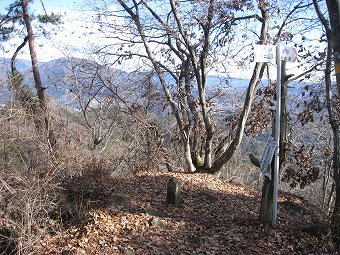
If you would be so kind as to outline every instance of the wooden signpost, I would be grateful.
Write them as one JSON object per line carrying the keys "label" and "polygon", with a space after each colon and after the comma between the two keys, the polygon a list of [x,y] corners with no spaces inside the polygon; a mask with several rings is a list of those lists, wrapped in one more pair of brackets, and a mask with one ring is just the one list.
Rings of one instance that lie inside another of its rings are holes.
{"label": "wooden signpost", "polygon": [[[293,62],[297,61],[297,52],[296,48],[292,47],[283,47],[279,45],[275,46],[271,45],[255,45],[254,50],[254,56],[255,62],[272,62],[277,64],[277,75],[276,106],[275,131],[275,146],[273,146],[275,151],[274,172],[273,210],[272,225],[274,227],[276,227],[277,217],[277,204],[278,196],[279,174],[279,154],[280,132],[281,103],[281,69],[282,61]],[[264,154],[268,154],[260,157],[266,159],[268,163],[268,156],[270,156],[270,144],[268,147],[264,152]],[[263,173],[267,176],[270,175],[271,177],[271,172],[267,172]]]}

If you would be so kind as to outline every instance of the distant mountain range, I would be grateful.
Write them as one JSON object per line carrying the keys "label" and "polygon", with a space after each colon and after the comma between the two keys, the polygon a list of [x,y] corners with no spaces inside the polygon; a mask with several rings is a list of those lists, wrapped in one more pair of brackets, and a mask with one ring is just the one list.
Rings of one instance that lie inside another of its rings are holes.
{"label": "distant mountain range", "polygon": [[[46,89],[47,95],[51,97],[59,103],[69,107],[76,108],[78,107],[78,102],[75,98],[96,96],[99,97],[100,95],[96,89],[99,85],[98,77],[101,76],[106,80],[110,77],[115,76],[121,76],[127,73],[113,69],[106,70],[107,68],[99,66],[93,61],[89,60],[73,58],[71,59],[62,58],[39,63],[39,69],[43,85]],[[24,83],[33,90],[34,87],[34,80],[32,70],[32,66],[30,61],[18,59],[16,62],[16,67],[24,76]],[[10,69],[10,59],[3,59],[0,63],[0,77],[6,77]],[[3,81],[1,90],[2,92],[1,99],[5,99],[8,95],[8,84]],[[102,74],[106,71],[105,75]]]}
{"label": "distant mountain range", "polygon": [[[46,88],[46,93],[59,103],[72,108],[79,108],[79,100],[83,99],[83,104],[92,98],[92,104],[100,103],[101,98],[107,98],[108,93],[115,93],[123,97],[129,101],[138,104],[138,100],[150,92],[150,87],[148,87],[148,80],[145,74],[136,72],[130,73],[104,66],[100,66],[95,62],[91,60],[74,58],[61,58],[45,62],[39,63],[39,68],[43,84]],[[216,96],[214,99],[217,104],[222,107],[233,108],[244,95],[249,82],[249,79],[232,78],[217,76],[209,76],[208,81],[207,94],[212,96],[218,90],[227,92],[228,100],[223,97]],[[34,84],[30,61],[18,59],[16,62],[16,67],[20,72],[24,74],[24,82],[33,89]],[[10,69],[10,59],[0,60],[0,80],[5,81],[7,74]],[[0,99],[4,102],[9,97],[7,82],[2,82]],[[304,86],[296,82],[290,85],[296,88],[289,91],[297,96],[301,94]],[[160,93],[161,87],[152,87],[154,94]],[[109,85],[109,87],[103,87],[104,83]],[[263,81],[264,85],[268,82]],[[139,96],[135,97],[138,92]],[[170,83],[171,78],[168,77]],[[151,78],[155,81],[155,77]]]}

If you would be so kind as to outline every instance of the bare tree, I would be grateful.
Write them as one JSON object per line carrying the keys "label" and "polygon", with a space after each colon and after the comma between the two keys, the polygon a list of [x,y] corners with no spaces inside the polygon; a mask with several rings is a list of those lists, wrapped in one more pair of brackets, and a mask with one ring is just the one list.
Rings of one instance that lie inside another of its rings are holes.
{"label": "bare tree", "polygon": [[[25,0],[14,2],[9,6],[7,14],[0,16],[1,30],[2,39],[7,41],[10,37],[10,34],[15,32],[15,25],[18,24],[23,23],[26,31],[23,41],[17,48],[12,57],[11,70],[12,68],[11,83],[12,85],[24,105],[32,104],[30,107],[34,116],[35,124],[38,131],[43,133],[46,138],[47,137],[52,148],[55,143],[54,135],[49,123],[49,118],[47,112],[47,104],[44,90],[46,89],[42,84],[35,47],[35,37],[32,24],[32,18],[28,11],[29,1]],[[17,70],[15,66],[16,59],[18,54],[28,42],[32,65],[32,69],[38,101],[35,107],[34,97],[24,85],[22,85],[23,79],[22,75]],[[46,14],[37,16],[40,21],[46,23],[50,22],[56,24],[60,21],[60,16],[54,14],[50,16]]]}
{"label": "bare tree", "polygon": [[[340,107],[340,103],[339,99],[340,95],[340,36],[340,1],[326,1],[329,15],[329,21],[326,19],[319,6],[318,1],[313,0],[314,6],[319,18],[325,29],[328,44],[327,61],[325,71],[325,76],[326,96],[329,120],[329,122],[333,132],[333,177],[335,185],[335,203],[332,218],[334,240],[339,250],[340,248]],[[333,54],[336,74],[336,89],[332,91],[331,72],[331,64],[332,56]]]}
{"label": "bare tree", "polygon": [[33,29],[31,23],[31,19],[28,10],[28,5],[27,0],[22,0],[21,3],[23,19],[24,20],[27,32],[27,36],[32,65],[32,70],[35,82],[35,86],[37,93],[42,116],[43,116],[44,122],[45,127],[40,127],[42,131],[44,128],[49,131],[49,125],[47,113],[46,98],[45,99],[44,87],[43,87],[40,75],[36,53],[34,40],[34,36]]}
{"label": "bare tree", "polygon": [[[225,49],[225,43],[232,39],[231,24],[236,20],[234,12],[250,6],[245,3],[240,4],[215,1],[202,2],[186,1],[182,3],[170,0],[158,2],[154,4],[162,4],[162,9],[158,8],[145,1],[118,2],[123,9],[112,15],[125,18],[122,26],[126,31],[130,31],[129,38],[125,37],[114,36],[123,45],[121,51],[107,53],[116,56],[119,60],[136,56],[149,60],[145,64],[151,63],[151,68],[154,69],[168,104],[175,117],[182,142],[184,155],[189,172],[202,172],[216,173],[220,172],[223,166],[232,156],[240,145],[246,120],[248,116],[256,87],[263,74],[265,63],[256,64],[248,88],[242,113],[236,128],[230,131],[227,137],[223,138],[217,136],[215,119],[217,115],[210,104],[208,96],[211,90],[208,83],[208,71],[214,67]],[[238,18],[239,20],[254,19],[261,25],[258,42],[265,45],[267,41],[268,17],[267,4],[262,2],[257,5],[261,14]],[[142,44],[142,50],[138,52],[131,50],[133,44],[137,47]],[[108,25],[106,21],[100,21],[103,32]],[[105,16],[104,10],[99,16]],[[124,46],[129,47],[126,51]],[[112,29],[113,24],[109,24]]]}

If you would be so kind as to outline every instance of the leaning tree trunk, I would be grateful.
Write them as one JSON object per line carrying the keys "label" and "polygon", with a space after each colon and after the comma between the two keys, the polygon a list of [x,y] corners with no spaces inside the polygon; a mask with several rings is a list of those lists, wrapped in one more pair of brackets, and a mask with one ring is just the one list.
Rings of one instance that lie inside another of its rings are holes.
{"label": "leaning tree trunk", "polygon": [[242,140],[243,135],[246,122],[251,109],[251,106],[255,96],[256,88],[258,84],[262,78],[265,68],[265,63],[256,63],[253,74],[247,92],[244,107],[240,119],[238,123],[236,132],[235,136],[229,146],[227,147],[228,144],[225,141],[224,144],[218,146],[216,153],[216,155],[219,155],[215,160],[210,172],[217,175],[222,169],[223,165],[227,163],[232,157],[238,148]]}
{"label": "leaning tree trunk", "polygon": [[29,38],[26,36],[23,41],[18,47],[12,57],[11,62],[10,88],[10,90],[14,92],[15,96],[19,101],[21,105],[24,109],[27,112],[28,116],[32,116],[35,126],[37,132],[40,132],[40,122],[36,115],[37,109],[39,106],[34,94],[23,84],[23,76],[16,68],[16,62],[17,56],[20,51],[26,44]]}
{"label": "leaning tree trunk", "polygon": [[45,88],[43,87],[39,70],[35,47],[34,39],[34,35],[31,22],[30,16],[28,10],[28,5],[27,0],[22,0],[21,3],[22,3],[23,17],[25,24],[26,28],[30,54],[34,79],[35,83],[35,87],[37,92],[39,103],[40,112],[37,113],[41,115],[37,117],[40,119],[40,126],[39,128],[42,133],[43,131],[44,136],[47,137],[52,148],[55,144],[55,141],[53,131],[49,129],[49,122],[47,114],[47,106],[46,99],[44,91]]}
{"label": "leaning tree trunk", "polygon": [[[215,152],[215,159],[211,169],[210,173],[218,175],[222,171],[222,167],[230,160],[240,145],[242,140],[245,126],[247,119],[251,109],[252,102],[253,102],[257,86],[261,79],[262,79],[266,64],[261,62],[262,63],[256,63],[254,68],[252,77],[249,84],[245,100],[243,109],[237,127],[234,137],[230,144],[227,139],[223,140],[217,148]],[[259,6],[262,16],[259,20],[262,22],[260,40],[261,44],[266,44],[268,35],[269,23],[269,14],[268,9],[264,8],[264,6],[260,5]]]}

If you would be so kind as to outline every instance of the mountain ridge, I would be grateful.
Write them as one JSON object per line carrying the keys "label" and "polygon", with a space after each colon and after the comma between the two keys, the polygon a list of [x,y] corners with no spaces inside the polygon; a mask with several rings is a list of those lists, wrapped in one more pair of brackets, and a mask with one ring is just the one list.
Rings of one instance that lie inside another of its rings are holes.
{"label": "mountain ridge", "polygon": [[[99,74],[103,76],[105,82],[114,82],[113,86],[119,91],[124,94],[126,89],[133,86],[135,91],[140,91],[140,93],[146,93],[137,88],[139,84],[145,82],[144,73],[140,72],[130,72],[101,65],[92,60],[79,58],[68,58],[65,57],[39,63],[39,68],[43,85],[46,89],[47,94],[59,103],[68,107],[77,108],[77,103],[75,103],[75,97],[80,96],[87,96],[86,93],[90,94],[97,93],[94,91],[90,91],[83,88],[95,85],[100,86],[101,80],[97,78],[92,81],[89,77],[94,77]],[[230,100],[227,102],[224,97],[219,98],[215,98],[216,104],[222,107],[231,108],[238,104],[238,100],[243,98],[249,83],[248,79],[213,75],[208,77],[207,96],[211,95],[220,90],[226,92]],[[17,59],[16,64],[17,69],[24,74],[24,81],[32,90],[34,87],[33,75],[31,71],[31,62],[27,60]],[[5,80],[10,68],[11,59],[5,58],[0,63],[0,77],[3,77],[1,99],[4,100],[9,95],[8,90],[8,86]],[[292,82],[290,85],[289,93],[296,98],[303,94],[305,83]],[[108,89],[103,89],[102,95],[109,93]],[[269,81],[264,80],[260,83],[265,86]],[[77,77],[79,84],[75,84],[75,75],[79,75]],[[160,84],[156,89],[162,93]],[[157,84],[158,80],[155,76],[154,80]],[[192,93],[198,93],[194,88]],[[169,74],[168,81],[172,79]],[[173,93],[177,93],[174,89]]]}

